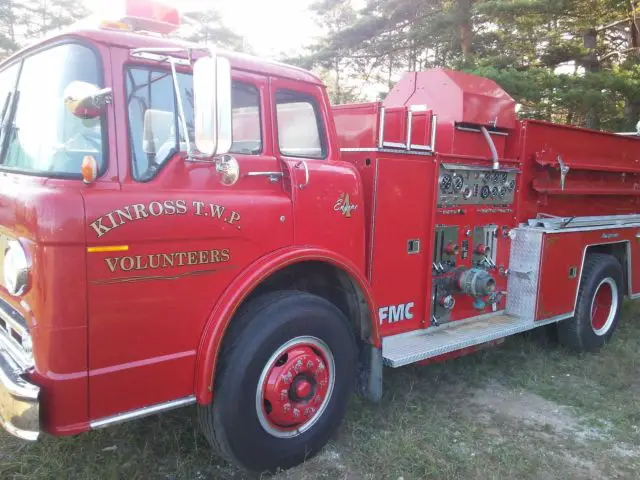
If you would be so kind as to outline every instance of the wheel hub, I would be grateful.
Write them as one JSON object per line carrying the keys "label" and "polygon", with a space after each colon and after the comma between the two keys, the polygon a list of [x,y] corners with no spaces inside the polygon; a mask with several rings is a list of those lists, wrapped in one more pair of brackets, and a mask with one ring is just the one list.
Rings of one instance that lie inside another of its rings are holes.
{"label": "wheel hub", "polygon": [[596,290],[592,303],[591,310],[591,323],[594,331],[598,336],[605,335],[609,330],[617,313],[618,297],[618,290],[614,280],[610,278],[606,278],[600,284]]}
{"label": "wheel hub", "polygon": [[264,428],[275,436],[284,437],[294,436],[308,429],[320,417],[332,392],[333,386],[333,357],[326,344],[312,337],[299,337],[282,346],[271,358],[265,367],[258,386],[257,399],[258,416]]}

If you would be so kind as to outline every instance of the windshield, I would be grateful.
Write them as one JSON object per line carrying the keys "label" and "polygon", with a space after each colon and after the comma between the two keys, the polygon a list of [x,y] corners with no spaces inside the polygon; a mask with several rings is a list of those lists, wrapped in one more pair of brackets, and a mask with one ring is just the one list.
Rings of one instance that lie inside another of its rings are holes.
{"label": "windshield", "polygon": [[100,172],[104,167],[103,149],[103,118],[83,120],[73,115],[64,106],[64,91],[72,81],[84,81],[102,88],[98,61],[94,52],[87,47],[77,44],[69,43],[56,46],[28,57],[23,62],[16,89],[3,134],[4,155],[1,162],[3,168],[44,175],[81,177],[82,161],[87,154],[96,158]]}

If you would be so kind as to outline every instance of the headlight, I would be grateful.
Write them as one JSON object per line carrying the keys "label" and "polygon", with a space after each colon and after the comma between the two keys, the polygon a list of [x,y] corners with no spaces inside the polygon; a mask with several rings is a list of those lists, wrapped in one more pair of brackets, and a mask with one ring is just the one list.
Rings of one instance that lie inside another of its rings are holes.
{"label": "headlight", "polygon": [[26,292],[29,281],[29,272],[30,266],[26,253],[21,245],[18,241],[13,240],[8,242],[8,248],[6,252],[3,266],[4,280],[5,287],[11,295],[18,296]]}

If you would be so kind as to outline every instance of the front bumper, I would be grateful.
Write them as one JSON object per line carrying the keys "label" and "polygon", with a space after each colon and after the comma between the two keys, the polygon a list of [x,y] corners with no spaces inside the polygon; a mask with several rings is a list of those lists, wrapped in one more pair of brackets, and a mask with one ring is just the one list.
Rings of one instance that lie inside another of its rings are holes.
{"label": "front bumper", "polygon": [[34,441],[38,439],[40,432],[39,409],[39,387],[29,382],[23,378],[23,369],[13,359],[5,348],[0,343],[0,425],[10,433],[25,440]]}

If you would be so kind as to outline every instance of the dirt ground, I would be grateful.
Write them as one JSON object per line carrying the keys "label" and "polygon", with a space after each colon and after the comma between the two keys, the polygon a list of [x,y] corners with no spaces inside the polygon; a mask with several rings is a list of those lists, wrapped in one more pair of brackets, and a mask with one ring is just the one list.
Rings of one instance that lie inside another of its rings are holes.
{"label": "dirt ground", "polygon": [[[385,369],[385,394],[381,405],[371,405],[354,397],[345,424],[323,452],[300,467],[275,475],[275,479],[470,479],[516,478],[539,479],[640,479],[640,322],[638,306],[627,305],[620,329],[611,344],[598,354],[574,355],[553,343],[543,331],[508,339],[503,346],[440,365]],[[0,479],[194,479],[241,479],[247,476],[214,455],[198,429],[193,411],[189,409],[67,439],[47,438],[36,444],[24,444],[0,432]]]}

